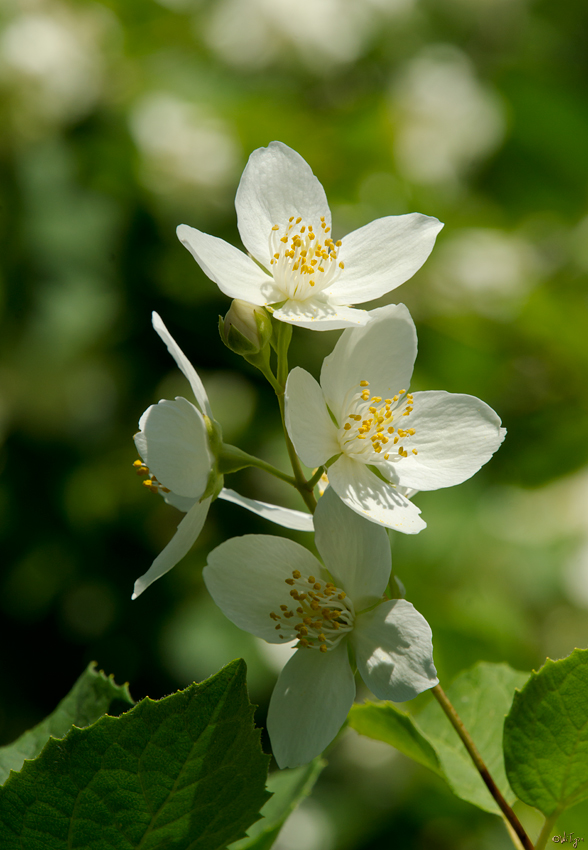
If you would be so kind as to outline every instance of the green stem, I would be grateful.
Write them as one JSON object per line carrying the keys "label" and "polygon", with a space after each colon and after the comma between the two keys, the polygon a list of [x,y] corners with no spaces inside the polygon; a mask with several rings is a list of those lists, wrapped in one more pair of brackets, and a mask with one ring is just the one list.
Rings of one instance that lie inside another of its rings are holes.
{"label": "green stem", "polygon": [[324,466],[319,466],[313,476],[307,481],[307,485],[309,489],[313,490],[314,488],[321,478],[325,471]]}
{"label": "green stem", "polygon": [[292,325],[284,322],[278,322],[277,335],[277,381],[283,392],[288,376],[288,351],[292,336]]}
{"label": "green stem", "polygon": [[431,690],[438,702],[459,736],[486,786],[520,841],[525,850],[536,850],[515,813],[508,804],[491,776],[474,743],[459,716],[440,685],[436,685]]}
{"label": "green stem", "polygon": [[247,467],[255,467],[261,469],[295,487],[298,489],[298,485],[294,477],[283,472],[269,463],[261,459],[247,453],[236,447],[225,444],[219,458],[219,471],[223,474],[234,472]]}
{"label": "green stem", "polygon": [[294,475],[295,486],[298,490],[310,511],[314,513],[317,503],[311,486],[305,477],[295,449],[287,430],[285,420],[285,387],[288,375],[288,350],[292,335],[292,325],[284,322],[278,322],[276,347],[277,355],[277,380],[278,386],[276,393],[280,411],[287,449]]}
{"label": "green stem", "polygon": [[547,817],[537,840],[535,846],[535,850],[543,850],[545,847],[549,838],[550,834],[554,827],[558,817],[561,812],[557,809],[553,814]]}
{"label": "green stem", "polygon": [[277,393],[277,397],[279,405],[287,449],[294,475],[294,485],[298,490],[310,511],[314,513],[317,503],[312,489],[309,485],[310,483],[305,478],[296,451],[288,433],[285,422],[285,414],[284,391]]}

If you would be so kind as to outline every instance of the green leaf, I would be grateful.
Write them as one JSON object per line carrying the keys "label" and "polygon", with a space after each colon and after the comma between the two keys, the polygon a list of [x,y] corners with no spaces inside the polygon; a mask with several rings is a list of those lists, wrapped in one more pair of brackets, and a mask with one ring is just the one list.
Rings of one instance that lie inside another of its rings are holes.
{"label": "green leaf", "polygon": [[[516,798],[507,781],[502,752],[502,735],[504,719],[511,705],[515,689],[523,685],[530,674],[514,670],[506,664],[495,664],[479,662],[456,678],[446,691],[448,697],[464,724],[494,780],[507,801],[512,804]],[[500,810],[484,784],[466,749],[438,703],[434,701],[428,704],[417,718],[417,725],[430,742],[436,751],[447,781],[456,795],[487,811],[500,814]]]}
{"label": "green leaf", "polygon": [[537,673],[533,672],[526,686],[516,695],[504,727],[504,745],[506,769],[512,786],[522,801],[537,808],[547,816],[555,815],[563,810],[588,798],[588,650],[576,649],[569,657],[555,662],[549,659]]}
{"label": "green leaf", "polygon": [[442,776],[443,774],[437,754],[431,744],[420,732],[417,728],[412,717],[389,702],[377,703],[367,702],[363,704],[357,704],[353,706],[348,718],[349,725],[362,735],[390,744],[407,756]]}
{"label": "green leaf", "polygon": [[275,771],[268,779],[267,790],[273,794],[261,811],[262,819],[257,821],[248,831],[248,837],[234,843],[230,846],[229,850],[269,850],[275,841],[286,819],[305,797],[309,795],[320,774],[326,765],[325,761],[319,757],[307,765],[290,770]]}
{"label": "green leaf", "polygon": [[134,702],[130,695],[127,685],[118,686],[111,677],[106,677],[104,673],[96,670],[96,663],[92,662],[76,682],[71,690],[51,714],[40,723],[20,736],[17,740],[10,744],[0,748],[0,785],[4,784],[11,770],[19,772],[25,759],[33,759],[39,754],[50,737],[62,739],[73,726],[84,727],[91,724],[108,711],[112,703],[117,700],[132,706]]}
{"label": "green leaf", "polygon": [[[350,725],[362,734],[389,743],[414,760],[444,777],[456,795],[487,811],[500,814],[500,810],[488,791],[464,746],[437,701],[433,701],[416,717],[412,717],[388,702],[353,706],[349,718]],[[509,802],[516,800],[506,778],[502,754],[502,729],[505,716],[511,704],[515,688],[524,684],[529,674],[513,670],[507,665],[480,662],[458,676],[445,692],[460,716],[500,790]]]}
{"label": "green leaf", "polygon": [[214,676],[157,702],[147,698],[121,717],[102,716],[94,725],[83,729],[73,728],[63,740],[50,739],[38,759],[25,762],[21,773],[13,773],[0,791],[0,845],[3,850],[67,850],[78,847],[87,850],[157,850],[163,847],[178,850],[217,850],[242,837],[269,796],[265,787],[269,757],[262,753],[245,684],[246,664],[239,658]]}

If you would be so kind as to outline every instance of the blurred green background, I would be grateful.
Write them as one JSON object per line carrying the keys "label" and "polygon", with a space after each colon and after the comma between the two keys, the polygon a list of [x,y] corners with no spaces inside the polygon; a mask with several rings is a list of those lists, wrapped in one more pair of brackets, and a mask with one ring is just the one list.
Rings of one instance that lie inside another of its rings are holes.
{"label": "blurred green background", "polygon": [[[475,478],[460,487],[416,496],[429,527],[417,537],[393,536],[394,563],[411,599],[433,627],[436,663],[443,683],[479,658],[529,669],[588,644],[588,156],[588,7],[580,0],[560,4],[519,0],[110,0],[4,0],[0,6],[0,442],[1,649],[0,744],[8,741],[50,712],[91,658],[120,681],[129,680],[134,697],[158,697],[203,678],[237,655],[244,655],[261,725],[281,657],[228,623],[204,592],[200,571],[210,550],[228,536],[249,532],[279,533],[275,527],[226,503],[215,503],[197,546],[174,570],[131,604],[131,586],[174,532],[181,515],[145,490],[133,472],[133,435],[139,415],[151,402],[190,391],[149,323],[154,308],[201,373],[228,440],[287,468],[277,409],[260,376],[221,345],[215,322],[230,305],[175,238],[175,225],[185,222],[240,246],[232,198],[250,151],[277,138],[302,153],[326,188],[333,212],[335,239],[379,216],[420,211],[446,222],[432,256],[417,276],[387,298],[406,302],[418,325],[420,348],[412,389],[443,389],[477,395],[497,409],[509,431],[501,451]],[[385,847],[500,850],[511,846],[500,821],[452,798],[441,782],[393,751],[347,731],[311,800],[292,816],[276,846],[280,850],[347,850]],[[339,334],[296,330],[291,359],[316,374]],[[226,481],[242,493],[303,508],[280,483],[246,471]],[[588,837],[588,806],[563,816],[560,828]],[[537,829],[531,813],[521,812],[531,830]]]}

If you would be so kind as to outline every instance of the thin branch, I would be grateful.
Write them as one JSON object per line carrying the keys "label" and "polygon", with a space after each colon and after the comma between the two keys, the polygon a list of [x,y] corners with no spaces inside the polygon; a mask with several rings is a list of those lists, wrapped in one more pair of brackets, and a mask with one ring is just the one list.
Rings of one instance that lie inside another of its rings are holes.
{"label": "thin branch", "polygon": [[503,796],[489,772],[480,754],[455,709],[440,685],[437,685],[431,689],[438,702],[459,736],[486,786],[520,841],[525,850],[535,850],[533,845],[518,818]]}

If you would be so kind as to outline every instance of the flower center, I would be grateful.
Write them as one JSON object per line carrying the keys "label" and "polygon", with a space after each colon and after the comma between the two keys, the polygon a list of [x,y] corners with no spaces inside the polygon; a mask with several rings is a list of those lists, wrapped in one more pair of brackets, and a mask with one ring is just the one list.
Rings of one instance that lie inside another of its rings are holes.
{"label": "flower center", "polygon": [[337,248],[342,245],[341,240],[335,243],[329,235],[330,229],[326,224],[325,218],[321,216],[321,226],[322,234],[315,234],[312,225],[304,225],[301,218],[292,216],[286,226],[274,225],[269,236],[270,262],[275,282],[286,298],[303,301],[321,291],[334,282],[344,267],[343,262],[337,262]]}
{"label": "flower center", "polygon": [[292,602],[280,605],[279,614],[272,611],[269,615],[276,623],[275,629],[280,631],[279,639],[290,640],[298,638],[297,647],[310,648],[325,652],[335,647],[345,635],[353,629],[355,614],[353,604],[343,591],[332,583],[311,576],[303,577],[299,570],[294,570],[291,577],[284,582],[291,587],[290,594]]}
{"label": "flower center", "polygon": [[148,477],[142,482],[144,487],[153,492],[159,492],[170,493],[169,489],[165,487],[158,481],[154,475],[150,473],[148,468],[141,459],[138,459],[133,462],[133,466],[136,470],[137,474],[141,476],[145,475],[150,477]]}
{"label": "flower center", "polygon": [[[405,443],[416,434],[414,429],[399,427],[405,424],[413,409],[413,396],[403,389],[391,398],[384,399],[370,394],[368,381],[364,379],[350,401],[345,421],[338,434],[341,449],[347,455],[366,464],[380,463],[382,460],[395,462],[409,455]],[[418,450],[413,448],[412,453],[417,456]]]}

